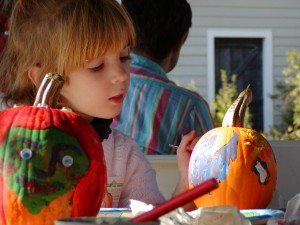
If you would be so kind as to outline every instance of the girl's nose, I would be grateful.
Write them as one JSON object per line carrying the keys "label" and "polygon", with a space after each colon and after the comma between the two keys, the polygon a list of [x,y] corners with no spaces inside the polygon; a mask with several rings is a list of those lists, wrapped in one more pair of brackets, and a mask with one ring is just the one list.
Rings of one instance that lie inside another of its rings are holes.
{"label": "girl's nose", "polygon": [[114,69],[113,74],[113,80],[112,78],[113,83],[116,83],[123,82],[129,79],[130,75],[129,74],[129,68],[124,68],[124,66],[120,65]]}

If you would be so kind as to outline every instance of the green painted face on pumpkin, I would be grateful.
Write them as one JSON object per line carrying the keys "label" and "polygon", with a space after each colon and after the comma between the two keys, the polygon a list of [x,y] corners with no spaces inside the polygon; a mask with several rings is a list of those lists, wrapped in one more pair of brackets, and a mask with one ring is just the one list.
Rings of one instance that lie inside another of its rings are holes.
{"label": "green painted face on pumpkin", "polygon": [[20,127],[14,127],[10,129],[6,138],[0,146],[0,172],[6,181],[6,185],[15,192],[22,203],[32,214],[39,213],[42,208],[58,197],[70,191],[86,172],[89,166],[89,159],[75,137],[69,135],[54,127],[51,127],[44,130],[32,130]]}

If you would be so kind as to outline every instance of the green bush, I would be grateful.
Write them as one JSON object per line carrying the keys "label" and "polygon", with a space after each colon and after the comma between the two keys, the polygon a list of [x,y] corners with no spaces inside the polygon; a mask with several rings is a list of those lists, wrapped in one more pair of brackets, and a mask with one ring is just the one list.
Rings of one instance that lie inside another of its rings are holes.
{"label": "green bush", "polygon": [[287,67],[283,69],[283,74],[285,77],[282,81],[278,82],[275,87],[278,91],[278,94],[272,96],[272,99],[279,101],[279,105],[274,106],[280,112],[281,116],[281,122],[272,128],[266,135],[267,137],[271,137],[275,140],[300,140],[300,52],[294,50],[286,53],[286,59],[288,63]]}

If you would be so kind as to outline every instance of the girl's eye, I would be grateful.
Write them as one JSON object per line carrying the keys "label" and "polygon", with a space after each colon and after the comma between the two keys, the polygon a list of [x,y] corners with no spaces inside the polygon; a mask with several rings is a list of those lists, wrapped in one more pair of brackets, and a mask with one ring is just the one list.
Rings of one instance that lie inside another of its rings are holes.
{"label": "girl's eye", "polygon": [[105,64],[101,64],[101,65],[94,67],[88,69],[92,72],[96,72],[102,69],[104,65]]}
{"label": "girl's eye", "polygon": [[123,57],[120,57],[121,62],[125,62],[129,60],[131,60],[131,59],[130,55],[127,55]]}

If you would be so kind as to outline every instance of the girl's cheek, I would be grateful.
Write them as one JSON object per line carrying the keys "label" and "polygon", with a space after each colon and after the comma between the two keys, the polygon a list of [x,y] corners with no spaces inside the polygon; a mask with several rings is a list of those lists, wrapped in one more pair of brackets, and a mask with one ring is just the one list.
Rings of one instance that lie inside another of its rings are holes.
{"label": "girl's cheek", "polygon": [[130,73],[130,61],[129,60],[125,63],[124,63],[123,67],[124,71],[128,74],[129,77]]}

